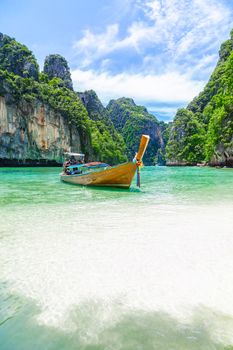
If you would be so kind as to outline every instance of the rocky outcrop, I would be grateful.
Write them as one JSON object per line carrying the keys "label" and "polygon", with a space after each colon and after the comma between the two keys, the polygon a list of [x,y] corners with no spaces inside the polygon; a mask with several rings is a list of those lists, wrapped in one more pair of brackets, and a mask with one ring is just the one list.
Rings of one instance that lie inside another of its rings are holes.
{"label": "rocky outcrop", "polygon": [[233,147],[229,147],[227,148],[223,145],[219,144],[210,160],[208,164],[211,166],[218,166],[225,167],[223,166],[229,167],[233,167]]}
{"label": "rocky outcrop", "polygon": [[125,142],[127,155],[129,160],[133,159],[138,148],[140,140],[142,134],[146,134],[150,135],[150,142],[144,157],[144,164],[154,164],[165,165],[164,157],[165,145],[163,134],[166,127],[161,125],[153,115],[149,114],[146,108],[142,106],[137,106],[133,100],[129,98],[121,98],[117,100],[111,100],[105,109],[95,92],[91,90],[83,93],[78,93],[78,95],[88,112],[90,118],[95,121],[100,121],[106,125],[114,140],[117,140],[116,130],[123,138]]}
{"label": "rocky outcrop", "polygon": [[116,131],[114,127],[114,125],[106,109],[103,105],[99,98],[94,90],[87,90],[89,91],[82,92],[78,92],[77,94],[87,111],[90,118],[94,121],[100,121],[106,125],[111,133],[116,133]]}
{"label": "rocky outcrop", "polygon": [[233,93],[233,31],[232,29],[230,39],[224,42],[221,46],[219,53],[219,59],[215,68],[210,78],[203,91],[195,98],[190,103],[187,108],[178,110],[172,125],[169,139],[166,150],[167,164],[190,164],[207,163],[212,166],[233,166]]}
{"label": "rocky outcrop", "polygon": [[77,94],[80,99],[87,110],[89,115],[92,120],[99,120],[104,118],[106,114],[105,108],[99,99],[95,91],[93,90],[87,90],[89,91],[82,92],[78,92]]}
{"label": "rocky outcrop", "polygon": [[70,89],[72,90],[73,88],[70,71],[68,64],[65,58],[58,54],[54,54],[50,55],[45,58],[44,67],[44,73],[46,73],[49,79],[55,78],[59,78],[63,81],[65,86]]}
{"label": "rocky outcrop", "polygon": [[126,144],[128,153],[128,158],[133,159],[138,148],[140,140],[142,134],[148,134],[150,137],[150,141],[146,152],[143,160],[145,164],[149,165],[158,164],[158,159],[160,165],[163,165],[162,156],[164,149],[164,141],[162,135],[161,129],[158,121],[155,116],[149,114],[146,108],[142,106],[137,106],[133,100],[129,98],[121,98],[116,100],[111,100],[106,108],[109,116],[118,132],[122,135]]}
{"label": "rocky outcrop", "polygon": [[[126,122],[131,115],[132,117],[132,114],[137,114],[138,111],[135,110],[136,105],[133,99],[123,97],[116,100],[110,100],[110,101],[107,106],[107,110],[112,121],[115,126],[118,130],[122,131],[125,126]],[[140,106],[141,112],[146,112],[146,110],[144,107]],[[135,111],[137,113],[132,113]]]}
{"label": "rocky outcrop", "polygon": [[34,57],[27,47],[19,43],[14,39],[0,33],[0,165],[57,165],[63,162],[63,153],[67,151],[84,152],[88,161],[93,155],[93,148],[91,142],[90,120],[87,112],[73,90],[68,64],[64,58],[58,55],[52,55],[47,58],[45,65],[46,74],[39,74],[38,66]]}
{"label": "rocky outcrop", "polygon": [[39,71],[39,67],[34,56],[30,50],[24,45],[18,43],[15,39],[1,33],[0,34],[0,68],[7,71],[26,78],[30,77],[36,80],[38,79]]}
{"label": "rocky outcrop", "polygon": [[13,165],[57,165],[62,163],[63,159],[63,153],[69,151],[76,151],[81,150],[80,136],[78,130],[69,124],[67,119],[57,112],[52,109],[48,106],[38,101],[32,104],[30,103],[22,102],[17,105],[7,104],[4,97],[0,97],[0,166]]}

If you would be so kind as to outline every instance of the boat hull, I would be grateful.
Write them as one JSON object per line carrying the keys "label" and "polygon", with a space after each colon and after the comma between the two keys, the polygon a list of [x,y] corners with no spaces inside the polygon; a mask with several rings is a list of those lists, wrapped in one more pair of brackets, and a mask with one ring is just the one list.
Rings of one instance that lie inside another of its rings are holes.
{"label": "boat hull", "polygon": [[129,188],[133,179],[137,166],[134,162],[129,162],[125,163],[119,165],[95,172],[91,172],[84,174],[79,174],[71,175],[61,174],[61,180],[72,184],[90,186],[102,186],[109,187],[107,186],[116,187]]}

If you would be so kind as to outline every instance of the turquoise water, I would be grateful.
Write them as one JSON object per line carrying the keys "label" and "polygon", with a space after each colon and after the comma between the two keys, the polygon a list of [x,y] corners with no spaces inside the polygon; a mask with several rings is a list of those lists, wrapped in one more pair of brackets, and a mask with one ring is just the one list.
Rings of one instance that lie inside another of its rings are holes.
{"label": "turquoise water", "polygon": [[157,203],[177,204],[178,202],[188,204],[194,202],[206,203],[212,201],[232,201],[233,193],[233,169],[200,168],[164,167],[144,167],[142,174],[142,187],[139,191],[134,180],[130,190],[120,189],[91,188],[79,187],[59,182],[59,173],[62,169],[54,168],[0,168],[0,174],[1,178],[0,189],[1,196],[0,201],[0,206],[11,205],[32,205],[41,203],[52,204],[60,204],[76,202],[77,200],[82,202],[103,200],[106,201],[117,200],[125,202],[138,202]]}
{"label": "turquoise water", "polygon": [[59,182],[59,168],[0,168],[0,346],[0,350],[57,349],[93,349],[97,350],[138,349],[174,350],[205,349],[230,349],[233,343],[233,169],[145,167],[142,171],[142,186],[139,190],[134,182],[130,190],[79,187]]}

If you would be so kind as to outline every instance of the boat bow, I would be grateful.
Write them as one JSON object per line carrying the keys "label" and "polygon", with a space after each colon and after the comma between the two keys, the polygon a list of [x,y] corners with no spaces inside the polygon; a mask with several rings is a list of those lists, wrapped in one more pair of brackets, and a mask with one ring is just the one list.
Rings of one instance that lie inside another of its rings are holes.
{"label": "boat bow", "polygon": [[139,148],[134,160],[131,162],[124,163],[116,166],[108,166],[106,163],[104,168],[100,166],[94,169],[93,167],[88,170],[88,165],[94,165],[94,163],[83,164],[78,166],[78,174],[69,174],[65,173],[65,172],[61,174],[61,180],[69,183],[81,185],[98,186],[105,186],[129,188],[131,184],[136,171],[137,169],[138,179],[138,185],[140,185],[140,168],[142,164],[142,160],[148,144],[149,140],[150,139],[148,135],[142,135]]}

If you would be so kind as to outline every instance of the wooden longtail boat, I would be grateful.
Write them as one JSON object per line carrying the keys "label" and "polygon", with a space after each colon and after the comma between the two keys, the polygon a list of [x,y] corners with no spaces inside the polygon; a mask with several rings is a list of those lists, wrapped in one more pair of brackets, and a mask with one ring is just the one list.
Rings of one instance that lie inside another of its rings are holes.
{"label": "wooden longtail boat", "polygon": [[61,175],[61,180],[66,182],[79,185],[100,186],[105,186],[118,187],[129,188],[137,169],[137,183],[140,187],[140,168],[142,164],[142,160],[150,138],[148,135],[142,135],[140,145],[137,153],[133,161],[121,164],[114,166],[110,166],[104,163],[94,162],[83,164],[64,165],[64,169]]}

